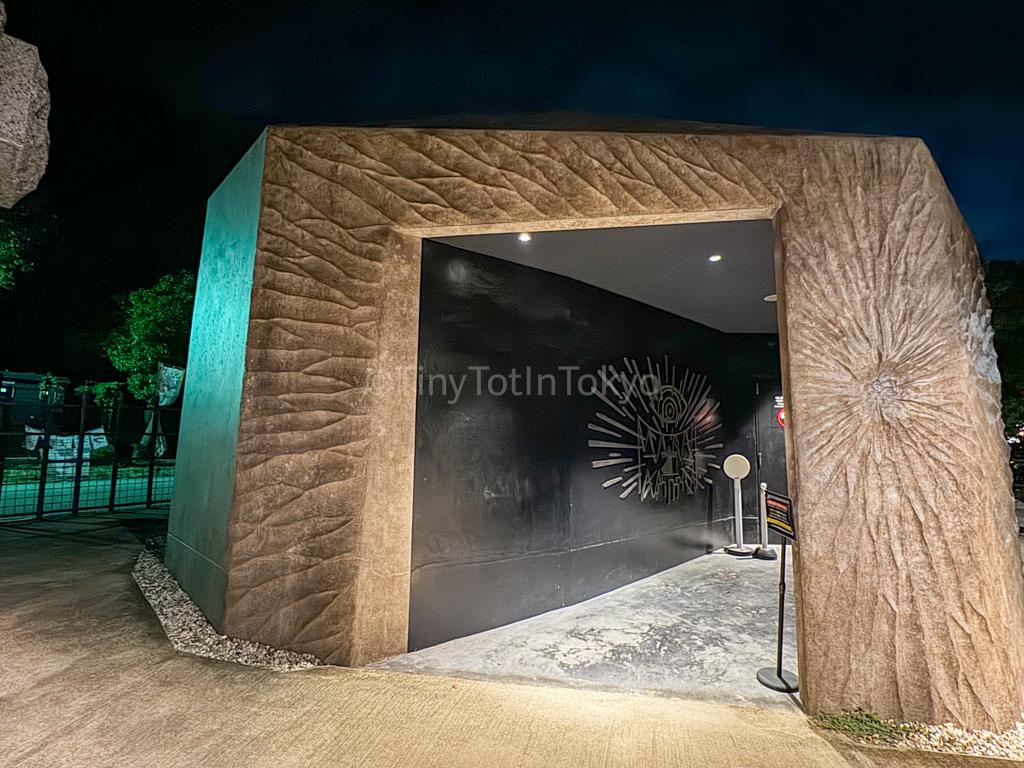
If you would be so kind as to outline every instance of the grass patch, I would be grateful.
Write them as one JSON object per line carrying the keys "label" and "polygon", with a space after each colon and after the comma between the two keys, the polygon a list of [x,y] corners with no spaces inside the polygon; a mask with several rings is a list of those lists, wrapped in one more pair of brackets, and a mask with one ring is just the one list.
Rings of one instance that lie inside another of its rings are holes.
{"label": "grass patch", "polygon": [[852,736],[863,738],[875,738],[884,742],[896,742],[903,731],[897,723],[879,717],[859,710],[851,712],[832,714],[820,714],[813,717],[812,722],[819,727],[830,730],[840,731]]}

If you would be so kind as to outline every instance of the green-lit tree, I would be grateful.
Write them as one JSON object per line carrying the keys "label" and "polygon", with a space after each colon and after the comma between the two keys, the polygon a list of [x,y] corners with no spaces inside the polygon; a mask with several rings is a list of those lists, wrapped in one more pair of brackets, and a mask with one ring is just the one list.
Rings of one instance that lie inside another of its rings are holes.
{"label": "green-lit tree", "polygon": [[185,366],[195,292],[195,277],[189,272],[164,275],[152,288],[139,289],[117,299],[123,316],[120,325],[108,335],[103,345],[106,355],[118,370],[128,374],[127,388],[135,397],[149,401],[155,397],[157,364]]}
{"label": "green-lit tree", "polygon": [[19,240],[13,227],[9,221],[0,218],[0,290],[10,290],[14,287],[16,274],[22,268],[24,261],[21,251]]}
{"label": "green-lit tree", "polygon": [[39,263],[52,263],[59,258],[61,247],[57,234],[56,216],[48,193],[44,190],[37,190],[10,209],[0,208],[0,290],[11,290],[15,287],[19,274],[33,271]]}

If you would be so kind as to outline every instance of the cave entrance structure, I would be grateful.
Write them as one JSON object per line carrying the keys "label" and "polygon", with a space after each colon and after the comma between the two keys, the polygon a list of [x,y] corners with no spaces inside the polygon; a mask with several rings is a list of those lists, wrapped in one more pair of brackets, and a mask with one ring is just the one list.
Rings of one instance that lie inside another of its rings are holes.
{"label": "cave entrance structure", "polygon": [[358,667],[407,651],[413,558],[421,288],[431,248],[453,247],[447,238],[588,230],[730,222],[768,222],[773,240],[781,381],[785,397],[788,490],[797,503],[796,585],[802,703],[811,713],[863,709],[887,717],[1003,729],[1024,711],[1024,597],[989,315],[977,248],[927,148],[918,139],[800,134],[682,123],[611,126],[617,130],[584,130],[585,119],[572,119],[572,127],[532,124],[530,129],[276,127],[268,129],[209,200],[167,550],[167,565],[215,626],[229,635],[316,655],[330,662]]}

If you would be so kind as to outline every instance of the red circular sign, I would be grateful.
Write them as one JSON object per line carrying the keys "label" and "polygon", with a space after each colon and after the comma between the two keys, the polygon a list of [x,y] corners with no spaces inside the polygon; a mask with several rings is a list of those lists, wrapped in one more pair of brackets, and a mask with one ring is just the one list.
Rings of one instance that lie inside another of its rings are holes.
{"label": "red circular sign", "polygon": [[784,429],[786,426],[786,410],[787,409],[783,408],[778,410],[777,417],[777,421]]}

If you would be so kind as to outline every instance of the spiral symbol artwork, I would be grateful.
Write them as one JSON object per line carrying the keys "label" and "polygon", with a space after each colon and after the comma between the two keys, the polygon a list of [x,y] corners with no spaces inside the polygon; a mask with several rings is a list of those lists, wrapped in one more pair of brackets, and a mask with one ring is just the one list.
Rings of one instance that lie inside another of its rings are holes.
{"label": "spiral symbol artwork", "polygon": [[713,482],[707,475],[709,467],[718,469],[713,451],[723,447],[716,437],[720,426],[719,403],[711,397],[707,378],[683,369],[681,379],[666,355],[663,363],[654,364],[647,358],[647,370],[643,372],[635,360],[624,358],[622,371],[610,365],[600,371],[601,385],[593,390],[605,407],[595,413],[595,421],[588,423],[588,447],[606,450],[602,458],[591,460],[593,469],[612,475],[602,483],[604,488],[616,490],[623,500],[635,492],[640,501],[658,501],[670,505],[683,494],[691,495]]}

